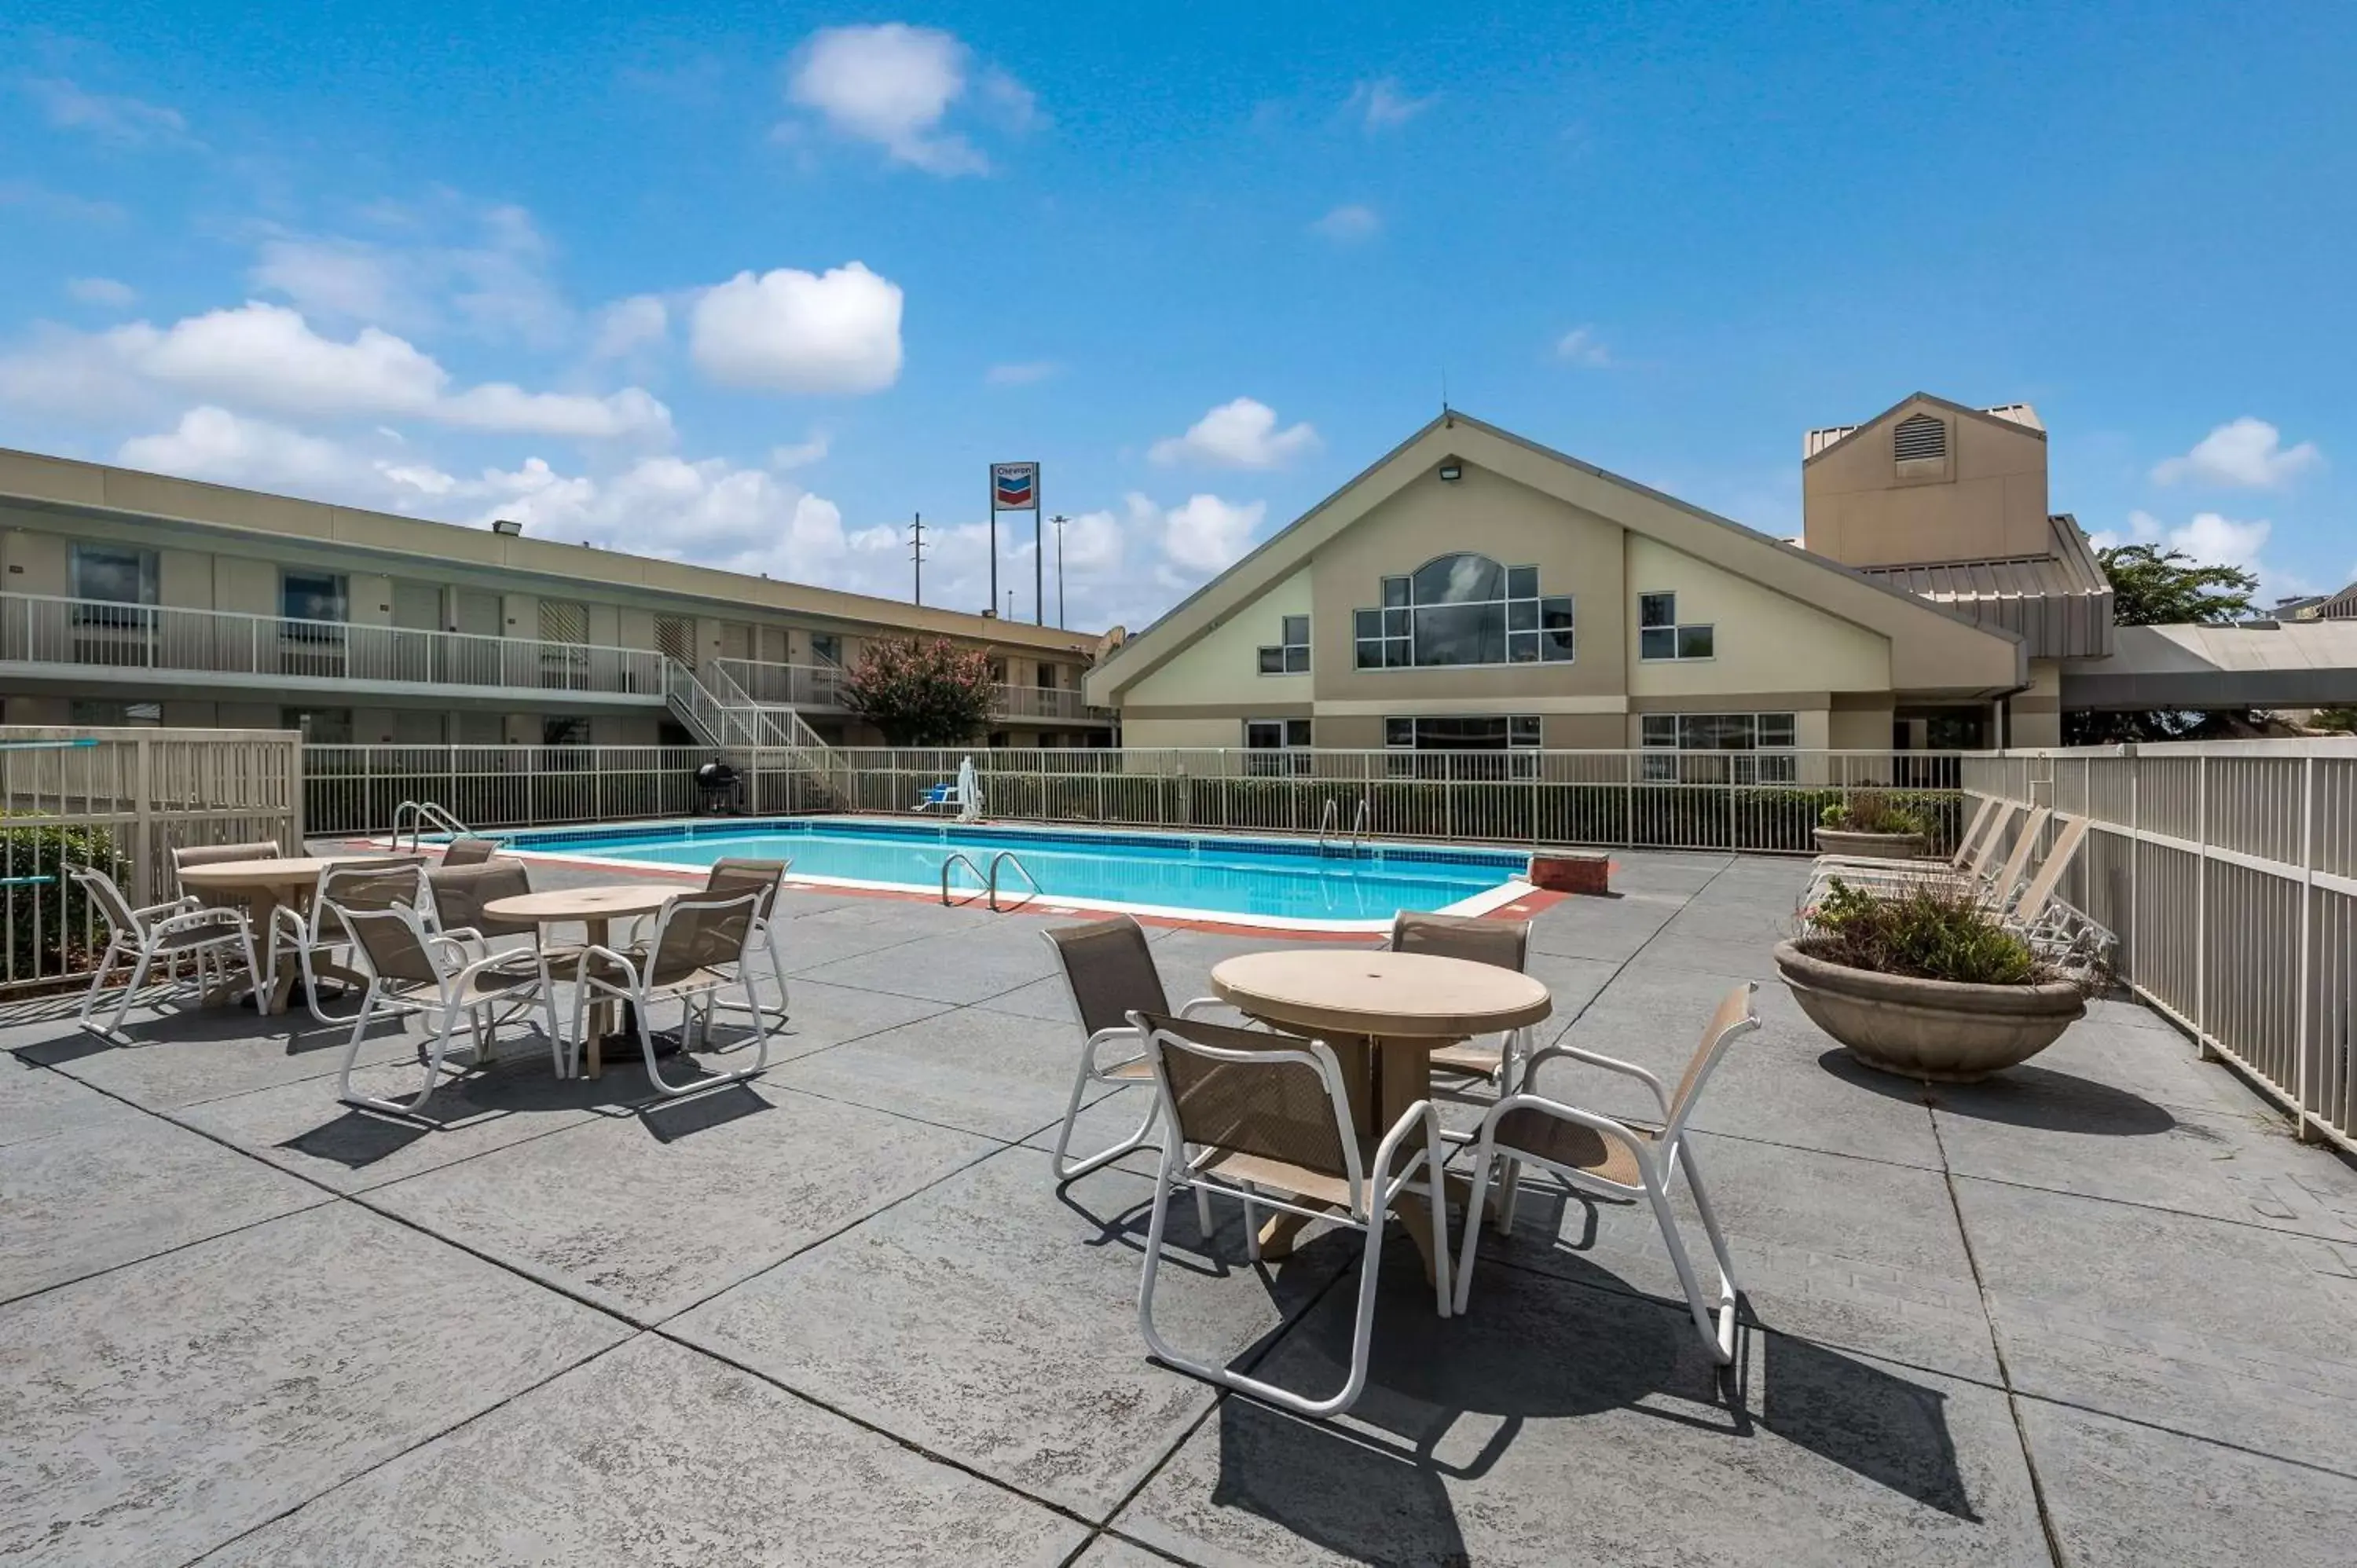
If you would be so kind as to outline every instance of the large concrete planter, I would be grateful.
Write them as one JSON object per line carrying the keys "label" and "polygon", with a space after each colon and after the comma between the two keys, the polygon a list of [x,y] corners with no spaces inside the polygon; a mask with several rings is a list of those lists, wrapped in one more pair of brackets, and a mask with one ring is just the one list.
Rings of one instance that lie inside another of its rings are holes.
{"label": "large concrete planter", "polygon": [[1778,944],[1774,955],[1781,975],[1804,1013],[1864,1064],[1888,1072],[1939,1081],[1971,1082],[2026,1060],[2046,1047],[2085,1012],[2084,999],[2078,986],[2066,981],[2027,985],[1969,984],[1886,974],[1836,965],[1811,957],[1788,941]]}
{"label": "large concrete planter", "polygon": [[1816,845],[1820,853],[1864,858],[1913,859],[1922,857],[1927,852],[1926,837],[1920,833],[1880,833],[1819,828],[1814,830]]}

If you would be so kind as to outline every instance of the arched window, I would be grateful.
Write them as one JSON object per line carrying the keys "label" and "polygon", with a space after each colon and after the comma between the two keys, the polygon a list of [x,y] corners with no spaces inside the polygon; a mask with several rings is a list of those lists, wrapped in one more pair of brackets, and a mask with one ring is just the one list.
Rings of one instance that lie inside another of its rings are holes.
{"label": "arched window", "polygon": [[1570,660],[1574,655],[1573,601],[1569,596],[1541,597],[1536,566],[1506,566],[1484,555],[1466,553],[1439,556],[1407,575],[1383,578],[1381,607],[1355,611],[1356,665],[1360,668],[1453,667]]}

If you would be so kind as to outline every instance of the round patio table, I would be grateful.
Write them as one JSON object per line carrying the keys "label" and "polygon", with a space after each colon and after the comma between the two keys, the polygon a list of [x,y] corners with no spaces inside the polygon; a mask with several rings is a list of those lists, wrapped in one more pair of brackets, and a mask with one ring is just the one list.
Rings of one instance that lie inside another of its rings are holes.
{"label": "round patio table", "polygon": [[[1336,1050],[1358,1132],[1376,1138],[1428,1092],[1431,1052],[1473,1036],[1515,1029],[1544,1020],[1553,1009],[1546,985],[1517,971],[1435,955],[1343,949],[1266,951],[1228,959],[1211,970],[1213,993],[1247,1015],[1289,1033],[1321,1039]],[[1263,1230],[1263,1255],[1283,1257],[1307,1219],[1279,1213]],[[1427,1211],[1410,1203],[1399,1214],[1433,1273],[1433,1241]]]}
{"label": "round patio table", "polygon": [[[681,894],[679,887],[642,883],[607,885],[531,893],[489,901],[483,906],[484,915],[503,920],[533,923],[541,927],[577,921],[586,925],[588,943],[611,948],[611,921],[654,912]],[[595,1079],[602,1075],[602,1048],[608,1036],[615,1032],[618,1012],[612,1000],[598,1000],[590,1006],[586,1031],[586,1077]]]}
{"label": "round patio table", "polygon": [[[285,1011],[299,968],[278,973],[274,912],[283,905],[305,915],[322,875],[330,866],[363,865],[402,858],[380,854],[318,857],[283,857],[215,863],[184,867],[177,873],[182,890],[238,897],[244,902],[255,937],[265,953],[264,983],[256,989],[257,1011],[270,1013]],[[337,965],[314,963],[315,976],[354,986],[365,986],[366,978]]]}

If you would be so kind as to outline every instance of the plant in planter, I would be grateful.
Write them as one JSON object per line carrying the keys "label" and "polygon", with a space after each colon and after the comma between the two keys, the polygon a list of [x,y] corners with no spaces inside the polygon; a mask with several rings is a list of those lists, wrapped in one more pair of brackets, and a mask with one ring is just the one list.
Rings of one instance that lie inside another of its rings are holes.
{"label": "plant in planter", "polygon": [[1827,805],[1820,814],[1815,838],[1820,852],[1865,858],[1912,859],[1922,856],[1927,851],[1928,824],[1921,815],[1874,792],[1861,792],[1848,800]]}
{"label": "plant in planter", "polygon": [[1803,913],[1802,932],[1774,950],[1780,972],[1805,1014],[1863,1063],[1885,1071],[1941,1081],[1973,1082],[2035,1056],[2084,1014],[2085,983],[2057,972],[1968,893],[1926,885],[1895,897],[1877,897],[1834,878],[1823,901]]}

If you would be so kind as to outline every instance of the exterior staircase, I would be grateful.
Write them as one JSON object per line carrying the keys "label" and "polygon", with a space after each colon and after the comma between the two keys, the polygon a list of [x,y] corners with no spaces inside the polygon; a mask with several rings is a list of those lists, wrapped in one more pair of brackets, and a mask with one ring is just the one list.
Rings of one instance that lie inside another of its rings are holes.
{"label": "exterior staircase", "polygon": [[666,655],[662,660],[663,691],[669,711],[703,744],[728,750],[751,772],[785,770],[798,777],[798,809],[838,809],[849,800],[847,764],[791,706],[757,702],[716,662],[698,670]]}

